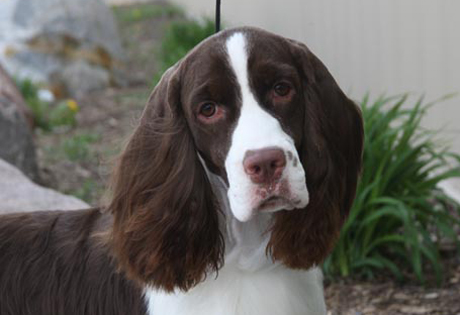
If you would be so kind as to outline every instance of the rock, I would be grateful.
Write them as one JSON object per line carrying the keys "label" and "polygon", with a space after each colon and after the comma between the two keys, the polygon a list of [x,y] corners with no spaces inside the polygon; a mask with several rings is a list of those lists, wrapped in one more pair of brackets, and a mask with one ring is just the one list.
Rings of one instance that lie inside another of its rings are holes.
{"label": "rock", "polygon": [[39,186],[31,181],[14,166],[0,159],[0,214],[16,212],[20,212],[42,210],[70,210],[88,208],[89,206],[84,202],[74,197],[61,194],[53,190]]}
{"label": "rock", "polygon": [[376,311],[376,307],[372,305],[371,305],[369,306],[368,306],[362,309],[362,313],[365,314],[374,314]]}
{"label": "rock", "polygon": [[424,299],[437,299],[439,297],[439,293],[435,292],[431,293],[429,293],[424,295]]}
{"label": "rock", "polygon": [[79,61],[67,66],[60,72],[56,73],[52,76],[51,82],[57,84],[64,84],[67,92],[77,99],[83,97],[89,92],[106,88],[110,85],[110,75],[106,70],[100,67],[90,65],[83,61]]}
{"label": "rock", "polygon": [[14,83],[0,67],[0,157],[19,168],[28,176],[32,179],[37,181],[39,179],[35,148],[33,140],[31,127],[26,116],[29,112],[21,95]]}
{"label": "rock", "polygon": [[401,307],[400,311],[405,314],[426,314],[430,312],[431,310],[431,309],[426,307],[420,306],[405,306]]}
{"label": "rock", "polygon": [[0,94],[5,96],[9,98],[12,102],[16,104],[17,108],[26,119],[28,124],[31,129],[34,125],[34,118],[32,112],[25,102],[21,93],[17,87],[15,82],[11,79],[7,72],[0,66]]}
{"label": "rock", "polygon": [[410,300],[411,298],[410,296],[402,292],[399,292],[397,293],[392,297],[399,300]]}
{"label": "rock", "polygon": [[443,181],[438,184],[438,187],[442,189],[447,195],[458,203],[460,203],[460,178],[456,177],[457,178],[451,178]]}
{"label": "rock", "polygon": [[[84,83],[88,80],[96,83],[95,88],[106,87],[111,84],[123,84],[123,80],[120,70],[121,61],[124,57],[115,21],[112,13],[103,0],[1,0],[0,5],[0,60],[10,73],[22,78],[28,78],[34,81],[51,83],[51,77],[68,77],[68,73],[74,71],[74,67],[82,68],[82,63],[86,64],[84,70],[77,73],[81,76],[76,83]],[[52,87],[56,89],[64,89],[71,96],[84,93],[88,90],[88,84],[84,84],[80,91],[80,85],[76,85],[74,80],[61,82],[64,86]],[[94,71],[87,70],[94,67]]]}

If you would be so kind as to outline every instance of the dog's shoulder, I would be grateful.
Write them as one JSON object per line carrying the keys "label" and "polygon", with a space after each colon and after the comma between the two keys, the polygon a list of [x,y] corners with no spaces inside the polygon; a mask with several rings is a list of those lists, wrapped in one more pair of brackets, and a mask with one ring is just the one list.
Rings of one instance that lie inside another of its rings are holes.
{"label": "dog's shoulder", "polygon": [[0,314],[10,314],[13,309],[15,314],[52,314],[143,314],[142,294],[135,284],[125,278],[124,274],[118,271],[110,250],[107,233],[112,222],[111,215],[95,208],[93,209],[66,211],[44,211],[28,213],[19,213],[0,216],[0,301]]}

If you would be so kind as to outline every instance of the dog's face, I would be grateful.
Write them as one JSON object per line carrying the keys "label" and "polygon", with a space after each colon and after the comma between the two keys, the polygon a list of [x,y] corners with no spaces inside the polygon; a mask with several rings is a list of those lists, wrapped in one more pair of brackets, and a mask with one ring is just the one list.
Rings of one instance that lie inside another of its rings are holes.
{"label": "dog's face", "polygon": [[165,74],[151,96],[140,123],[122,156],[114,177],[113,198],[110,207],[115,217],[113,232],[115,253],[121,265],[132,277],[150,285],[170,291],[176,288],[187,290],[205,278],[207,272],[219,269],[224,259],[224,241],[219,226],[219,206],[204,168],[218,175],[228,184],[228,197],[232,214],[243,223],[260,214],[271,213],[272,220],[267,254],[291,268],[307,269],[323,260],[332,248],[353,201],[361,164],[363,129],[359,110],[343,93],[325,67],[303,44],[254,28],[240,28],[222,32],[204,41]]}
{"label": "dog's face", "polygon": [[181,102],[198,150],[209,168],[227,180],[229,187],[228,195],[232,212],[239,221],[247,221],[256,214],[305,207],[308,202],[308,193],[306,185],[305,174],[298,152],[302,141],[305,110],[301,74],[297,68],[287,46],[279,45],[276,38],[261,38],[237,32],[226,37],[217,39],[218,43],[212,41],[207,43],[200,49],[195,50],[189,58],[206,62],[191,62],[185,71],[181,94]]}

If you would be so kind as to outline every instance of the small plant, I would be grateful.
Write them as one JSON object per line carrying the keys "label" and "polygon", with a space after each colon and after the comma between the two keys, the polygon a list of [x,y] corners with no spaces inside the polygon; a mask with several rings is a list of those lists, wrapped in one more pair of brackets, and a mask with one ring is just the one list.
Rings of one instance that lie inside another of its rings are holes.
{"label": "small plant", "polygon": [[91,179],[86,179],[83,183],[77,190],[69,191],[67,193],[85,201],[89,203],[89,202],[93,201],[94,196],[98,194],[100,190],[100,188],[95,181]]}
{"label": "small plant", "polygon": [[80,134],[64,140],[62,144],[62,150],[65,155],[69,160],[74,161],[83,161],[88,159],[91,157],[90,144],[91,144],[99,140],[98,136],[94,134]]}
{"label": "small plant", "polygon": [[138,22],[143,20],[162,17],[166,17],[170,18],[175,17],[181,17],[184,15],[183,11],[180,7],[172,5],[166,4],[161,4],[149,3],[147,4],[140,4],[133,6],[128,7],[122,6],[118,6],[113,8],[114,13],[119,21],[122,21],[126,23],[131,23]]}
{"label": "small plant", "polygon": [[78,105],[76,101],[71,99],[68,99],[57,104],[57,106],[52,109],[49,113],[48,120],[49,118],[49,123],[52,127],[65,126],[76,126],[76,114],[79,109]]}
{"label": "small plant", "polygon": [[[325,273],[346,276],[353,274],[362,274],[372,277],[376,271],[384,269],[391,271],[397,278],[403,279],[403,270],[411,269],[421,283],[426,282],[424,270],[434,270],[438,284],[442,277],[442,268],[437,240],[449,238],[458,245],[458,235],[455,228],[460,227],[459,207],[436,187],[439,182],[446,179],[460,176],[460,157],[436,145],[435,133],[421,129],[420,122],[430,105],[422,105],[421,99],[411,109],[402,106],[408,101],[406,96],[400,97],[382,97],[370,104],[368,96],[362,101],[362,109],[365,126],[364,165],[362,177],[358,187],[355,202],[341,232],[340,238],[333,252],[324,263]],[[457,167],[451,168],[452,160]]]}
{"label": "small plant", "polygon": [[16,83],[26,103],[32,111],[34,118],[35,125],[42,130],[49,132],[53,130],[54,128],[62,126],[76,126],[76,115],[79,109],[78,104],[73,100],[67,100],[60,102],[57,104],[53,104],[43,101],[39,97],[39,90],[38,86],[28,79],[23,80],[16,80]]}
{"label": "small plant", "polygon": [[159,70],[154,79],[154,84],[158,83],[161,76],[167,69],[173,65],[188,53],[193,48],[204,39],[214,34],[215,30],[214,22],[208,19],[201,22],[191,20],[172,22],[166,31],[162,41],[161,48],[159,54]]}
{"label": "small plant", "polygon": [[34,117],[34,121],[35,125],[45,131],[51,131],[51,126],[49,125],[47,117],[49,109],[49,105],[39,99],[38,94],[39,89],[30,79],[18,80],[16,78],[16,84],[22,95],[26,103],[32,111]]}

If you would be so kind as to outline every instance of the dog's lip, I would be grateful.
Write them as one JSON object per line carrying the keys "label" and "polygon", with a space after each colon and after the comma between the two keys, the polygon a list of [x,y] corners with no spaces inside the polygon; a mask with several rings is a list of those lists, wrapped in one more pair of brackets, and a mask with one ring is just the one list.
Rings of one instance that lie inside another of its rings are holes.
{"label": "dog's lip", "polygon": [[295,203],[294,201],[289,198],[286,197],[281,195],[272,195],[268,197],[261,200],[255,208],[257,211],[268,212],[277,210],[280,208],[293,208]]}

